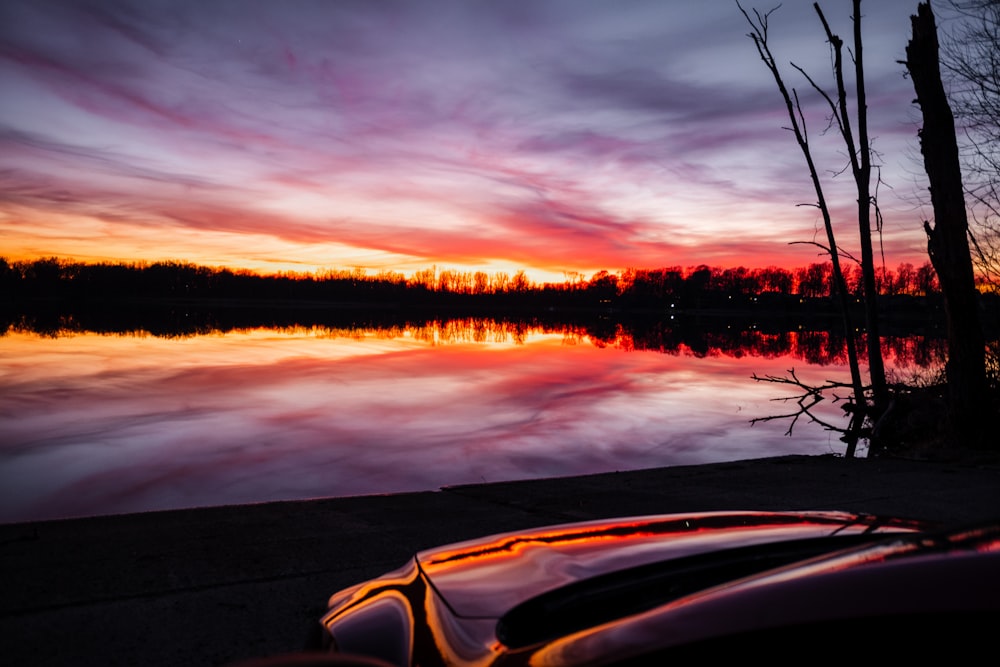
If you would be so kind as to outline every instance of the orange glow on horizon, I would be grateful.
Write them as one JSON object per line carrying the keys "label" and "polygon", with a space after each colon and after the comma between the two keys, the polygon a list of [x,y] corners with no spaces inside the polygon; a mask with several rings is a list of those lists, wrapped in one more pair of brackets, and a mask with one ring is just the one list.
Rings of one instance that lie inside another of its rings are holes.
{"label": "orange glow on horizon", "polygon": [[[136,263],[177,262],[268,275],[282,274],[313,275],[332,270],[363,270],[366,274],[397,273],[411,279],[415,273],[429,270],[514,275],[521,271],[535,284],[587,281],[598,272],[619,273],[628,269],[654,269],[678,266],[687,271],[701,265],[722,269],[741,267],[756,269],[774,266],[790,270],[829,260],[824,254],[796,245],[747,240],[741,247],[716,248],[675,246],[670,254],[638,246],[638,254],[625,256],[597,245],[573,247],[573,264],[555,263],[546,255],[552,248],[540,246],[537,257],[524,256],[523,248],[515,253],[519,258],[490,257],[471,259],[484,248],[466,247],[461,239],[438,245],[439,255],[423,257],[384,249],[363,247],[355,244],[305,238],[286,238],[266,231],[280,224],[281,220],[260,222],[246,229],[212,229],[141,221],[124,223],[87,214],[61,211],[42,211],[21,207],[0,211],[0,237],[4,242],[3,257],[10,261],[30,261],[50,257],[81,263]],[[898,259],[919,265],[927,261],[926,253],[921,249]],[[512,248],[500,242],[493,250],[503,252]]]}
{"label": "orange glow on horizon", "polygon": [[[225,269],[238,273],[247,272],[262,276],[285,275],[318,277],[329,271],[361,271],[363,275],[375,277],[380,274],[401,275],[408,280],[425,271],[471,273],[484,272],[491,276],[502,274],[512,277],[521,271],[535,285],[587,282],[601,271],[619,275],[631,269],[648,270],[676,267],[687,273],[701,266],[722,270],[741,267],[751,269],[775,267],[791,271],[813,264],[827,262],[823,256],[805,257],[799,263],[780,256],[769,262],[760,256],[744,260],[734,259],[725,263],[714,263],[709,261],[675,262],[666,261],[659,264],[610,266],[600,265],[566,268],[543,265],[521,265],[501,260],[472,265],[449,263],[446,259],[379,264],[368,264],[347,260],[341,263],[282,258],[251,258],[238,254],[188,252],[183,255],[158,252],[125,254],[113,252],[110,248],[61,249],[55,244],[52,251],[43,251],[32,248],[8,248],[0,257],[10,262],[30,262],[53,257],[63,261],[87,264],[135,264],[146,265],[162,262],[173,262],[196,265],[212,269]],[[926,257],[909,260],[915,267],[928,261]]]}

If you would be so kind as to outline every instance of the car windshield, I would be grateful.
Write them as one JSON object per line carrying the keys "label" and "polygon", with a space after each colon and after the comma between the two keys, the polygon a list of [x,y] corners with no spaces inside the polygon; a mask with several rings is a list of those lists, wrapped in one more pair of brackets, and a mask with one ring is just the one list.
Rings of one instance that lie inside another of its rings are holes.
{"label": "car windshield", "polygon": [[881,538],[870,535],[847,535],[836,537],[788,541],[774,544],[755,545],[648,564],[583,580],[540,595],[514,607],[497,622],[497,636],[505,646],[519,648],[651,609],[695,592],[811,558],[868,543]]}
{"label": "car windshield", "polygon": [[889,535],[859,534],[806,539],[740,547],[648,564],[579,581],[537,596],[518,605],[502,616],[497,625],[497,637],[509,648],[523,647],[653,609],[686,596],[762,574],[770,579],[791,576],[799,577],[910,557],[952,552],[1000,552],[1000,525],[987,525],[938,533],[932,532]]}

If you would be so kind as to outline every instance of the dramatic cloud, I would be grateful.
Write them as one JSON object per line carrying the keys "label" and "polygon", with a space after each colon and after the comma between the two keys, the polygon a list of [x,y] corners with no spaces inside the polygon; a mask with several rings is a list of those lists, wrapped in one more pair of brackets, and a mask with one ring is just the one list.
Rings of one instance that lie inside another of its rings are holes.
{"label": "dramatic cloud", "polygon": [[[772,80],[746,36],[747,26],[734,3],[724,0],[696,3],[653,0],[505,2],[256,2],[11,0],[0,7],[0,239],[14,258],[51,254],[91,259],[181,259],[256,268],[350,266],[406,270],[437,266],[527,267],[542,274],[671,264],[808,263],[814,255],[789,241],[811,240],[817,220],[812,210],[797,205],[814,199]],[[897,62],[904,53],[913,1],[865,2],[866,57],[872,132],[882,163],[884,236],[889,260],[922,261],[918,177],[912,92]],[[803,99],[822,168],[832,173],[844,167],[843,148],[827,127],[823,103],[787,63],[793,59],[825,84],[829,81],[829,52],[810,2],[783,7],[770,17],[774,50]],[[829,179],[846,245],[852,244],[850,175]],[[849,7],[831,1],[825,9],[836,32],[850,36]]]}

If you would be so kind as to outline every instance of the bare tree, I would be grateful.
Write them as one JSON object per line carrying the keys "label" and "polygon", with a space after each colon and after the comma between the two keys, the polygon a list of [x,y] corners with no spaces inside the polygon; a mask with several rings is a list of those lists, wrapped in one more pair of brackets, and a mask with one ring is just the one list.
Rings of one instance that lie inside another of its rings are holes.
{"label": "bare tree", "polygon": [[[818,3],[813,4],[833,53],[833,71],[837,91],[832,95],[825,91],[803,68],[791,63],[828,105],[830,110],[830,122],[836,127],[847,150],[850,168],[857,191],[857,218],[861,255],[860,260],[862,293],[864,297],[867,338],[867,360],[869,369],[872,404],[870,409],[861,386],[860,371],[852,366],[857,360],[849,360],[856,397],[855,416],[877,420],[889,407],[889,395],[882,352],[878,307],[879,294],[872,237],[872,208],[878,221],[878,209],[872,186],[872,154],[868,129],[861,22],[860,0],[853,0],[853,64],[857,139],[850,110],[843,55],[844,43],[831,29]],[[842,251],[836,244],[830,215],[805,131],[805,120],[795,88],[789,93],[767,41],[767,21],[774,9],[764,14],[754,9],[752,18],[737,0],[737,5],[751,26],[750,36],[757,48],[759,55],[773,75],[788,109],[792,130],[808,164],[827,234],[828,245],[824,247],[831,257],[836,288],[840,296],[847,336],[853,341],[853,330],[850,326],[849,293],[840,262]]]}
{"label": "bare tree", "polygon": [[840,261],[840,252],[837,245],[831,216],[820,177],[810,147],[805,119],[797,92],[794,88],[788,90],[768,42],[768,21],[774,9],[764,13],[754,9],[752,18],[737,0],[737,5],[751,27],[749,35],[756,47],[760,57],[771,73],[786,106],[792,131],[806,161],[817,199],[816,207],[821,211],[827,239],[827,246],[819,245],[830,255],[836,291],[839,298],[846,339],[854,402],[851,406],[852,417],[846,438],[848,443],[847,457],[853,456],[857,442],[868,408],[864,384],[862,379],[850,311],[849,294]]}
{"label": "bare tree", "polygon": [[1000,0],[951,0],[948,10],[953,28],[949,31],[941,31],[941,68],[949,88],[948,95],[959,129],[958,136],[970,221],[975,224],[970,233],[980,275],[996,289],[1000,289]]}

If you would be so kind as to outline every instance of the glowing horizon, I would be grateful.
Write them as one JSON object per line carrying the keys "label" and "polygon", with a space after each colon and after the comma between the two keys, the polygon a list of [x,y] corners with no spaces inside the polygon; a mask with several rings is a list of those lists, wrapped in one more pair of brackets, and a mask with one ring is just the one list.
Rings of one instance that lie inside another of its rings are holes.
{"label": "glowing horizon", "polygon": [[[155,2],[120,5],[108,2],[6,2],[0,10],[0,255],[19,261],[51,256],[86,262],[177,261],[270,274],[357,268],[410,274],[430,268],[526,274],[539,284],[609,270],[697,265],[795,268],[822,260],[820,221],[810,182],[773,82],[747,37],[743,17],[729,0],[700,3],[696,11],[683,2],[577,3],[560,0],[520,4],[423,0],[418,3],[237,3]],[[866,4],[864,22],[871,133],[881,157],[883,235],[887,266],[926,262],[924,182],[918,158],[918,116],[901,65],[914,3],[897,0]],[[812,7],[804,3],[780,9],[770,18],[775,52],[825,82],[830,78],[827,48]],[[787,66],[785,75],[803,97],[818,162],[825,175],[844,166],[838,138],[823,135],[825,106]],[[849,174],[825,179],[842,246],[856,252],[855,197]],[[825,9],[836,33],[851,35],[849,12],[831,3]]]}

